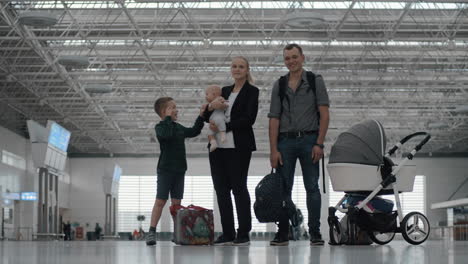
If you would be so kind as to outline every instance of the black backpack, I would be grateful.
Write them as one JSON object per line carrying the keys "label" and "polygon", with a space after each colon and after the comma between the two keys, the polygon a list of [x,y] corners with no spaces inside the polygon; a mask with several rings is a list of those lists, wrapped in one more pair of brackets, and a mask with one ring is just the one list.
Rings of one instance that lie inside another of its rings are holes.
{"label": "black backpack", "polygon": [[289,217],[291,220],[296,211],[296,207],[292,200],[284,195],[284,182],[280,174],[272,169],[270,174],[266,175],[257,185],[255,191],[255,195],[256,199],[254,205],[254,210],[257,220],[262,223],[279,222],[282,212],[286,210]]}

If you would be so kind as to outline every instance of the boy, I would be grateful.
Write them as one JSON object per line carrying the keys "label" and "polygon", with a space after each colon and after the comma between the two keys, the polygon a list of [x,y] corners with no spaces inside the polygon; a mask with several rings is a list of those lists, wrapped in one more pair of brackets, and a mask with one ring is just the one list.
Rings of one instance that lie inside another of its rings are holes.
{"label": "boy", "polygon": [[156,135],[160,145],[160,155],[157,167],[157,194],[152,213],[149,232],[146,237],[146,245],[156,245],[156,227],[161,216],[163,208],[167,201],[170,192],[172,205],[179,205],[183,197],[184,185],[184,178],[187,167],[185,145],[185,138],[195,137],[200,134],[204,124],[204,119],[202,118],[206,105],[203,105],[193,127],[187,128],[177,123],[178,111],[175,101],[170,97],[162,97],[157,99],[154,105],[155,112],[159,115],[162,120],[155,127]]}
{"label": "boy", "polygon": [[[226,140],[226,130],[225,117],[224,110],[214,110],[210,117],[210,121],[215,123],[219,130],[219,139],[223,144]],[[211,85],[206,88],[205,93],[206,94],[205,98],[208,103],[212,102],[217,98],[221,96],[221,87],[217,85]],[[216,138],[216,133],[209,129],[208,132],[208,140],[210,144],[210,152],[213,152],[218,146]],[[227,102],[224,103],[227,104]]]}

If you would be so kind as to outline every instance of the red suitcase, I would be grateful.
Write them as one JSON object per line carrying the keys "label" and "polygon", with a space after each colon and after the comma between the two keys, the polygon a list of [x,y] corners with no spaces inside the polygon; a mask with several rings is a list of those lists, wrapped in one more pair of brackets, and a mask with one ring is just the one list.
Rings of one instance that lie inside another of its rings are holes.
{"label": "red suitcase", "polygon": [[169,207],[174,223],[174,237],[173,242],[182,245],[209,245],[213,244],[214,237],[214,233],[213,210],[193,205],[186,207],[179,205]]}

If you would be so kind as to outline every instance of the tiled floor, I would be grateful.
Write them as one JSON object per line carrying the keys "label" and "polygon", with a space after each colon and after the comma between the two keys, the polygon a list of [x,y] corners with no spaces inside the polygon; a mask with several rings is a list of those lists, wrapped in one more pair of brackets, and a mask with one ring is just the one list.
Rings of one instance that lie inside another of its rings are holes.
{"label": "tiled floor", "polygon": [[249,246],[238,247],[230,246],[179,246],[167,241],[158,242],[157,246],[149,247],[142,242],[127,241],[53,242],[28,242],[0,241],[0,264],[7,264],[43,264],[82,263],[131,264],[159,263],[166,264],[177,263],[212,264],[224,263],[228,264],[247,263],[263,264],[288,263],[356,263],[360,264],[383,263],[432,263],[436,264],[447,263],[468,263],[468,242],[428,241],[418,246],[409,245],[404,241],[393,241],[389,244],[384,246],[323,246],[310,247],[306,241],[292,242],[287,247],[270,247],[266,241],[255,241]]}

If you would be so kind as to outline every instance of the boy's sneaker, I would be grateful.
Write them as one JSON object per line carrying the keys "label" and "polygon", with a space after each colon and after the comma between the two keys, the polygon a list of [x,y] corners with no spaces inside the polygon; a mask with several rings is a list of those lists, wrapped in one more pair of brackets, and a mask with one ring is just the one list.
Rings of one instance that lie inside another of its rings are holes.
{"label": "boy's sneaker", "polygon": [[311,247],[312,246],[324,245],[324,239],[323,241],[322,237],[320,233],[313,233],[315,234],[311,234],[310,243]]}
{"label": "boy's sneaker", "polygon": [[236,238],[233,242],[234,245],[239,246],[245,246],[250,245],[250,241],[249,234],[247,233],[243,233],[245,234],[238,233]]}
{"label": "boy's sneaker", "polygon": [[146,235],[145,239],[146,241],[146,245],[151,246],[156,244],[156,232],[152,231],[149,231]]}
{"label": "boy's sneaker", "polygon": [[289,245],[289,241],[288,236],[287,234],[282,234],[278,232],[275,235],[274,239],[271,242],[270,240],[270,245],[275,246],[285,246]]}
{"label": "boy's sneaker", "polygon": [[225,237],[223,233],[222,235],[221,235],[214,241],[214,245],[219,246],[229,245],[233,245],[233,243],[234,239],[232,238]]}

